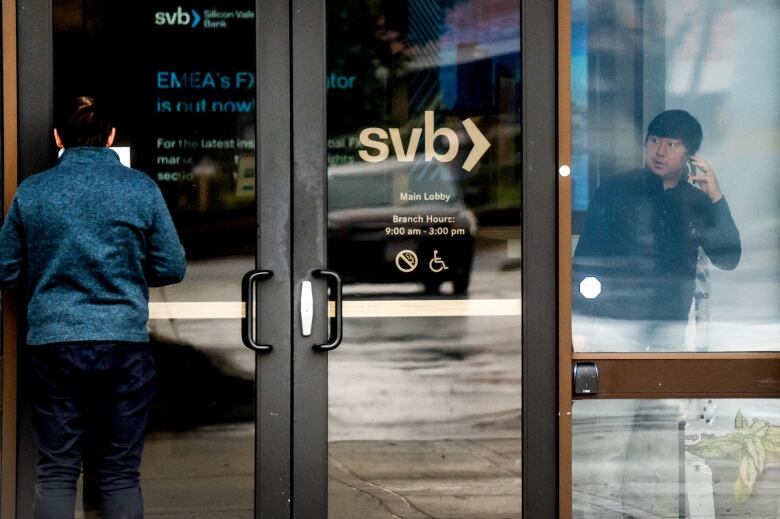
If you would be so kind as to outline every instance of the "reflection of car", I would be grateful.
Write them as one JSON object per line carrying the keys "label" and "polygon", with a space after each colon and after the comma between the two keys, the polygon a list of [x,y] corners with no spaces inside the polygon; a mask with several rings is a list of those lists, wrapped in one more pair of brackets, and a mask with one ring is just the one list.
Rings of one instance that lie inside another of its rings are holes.
{"label": "reflection of car", "polygon": [[340,273],[346,283],[368,282],[368,283],[422,282],[428,292],[436,293],[443,282],[452,280],[455,293],[464,294],[468,288],[473,257],[476,220],[472,212],[464,206],[457,177],[449,165],[438,162],[424,162],[419,158],[412,162],[386,161],[379,163],[359,163],[329,167],[328,175],[328,267]]}

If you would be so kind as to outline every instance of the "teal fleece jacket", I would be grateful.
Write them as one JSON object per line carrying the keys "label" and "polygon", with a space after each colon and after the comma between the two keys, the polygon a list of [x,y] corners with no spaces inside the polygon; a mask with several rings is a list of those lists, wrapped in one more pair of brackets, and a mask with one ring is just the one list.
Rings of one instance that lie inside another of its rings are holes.
{"label": "teal fleece jacket", "polygon": [[54,168],[26,179],[18,188],[0,232],[0,287],[9,288],[24,280],[27,288],[28,345],[36,345],[76,341],[115,341],[148,342],[148,287],[161,286],[181,281],[185,273],[185,256],[167,207],[156,183],[144,173],[123,166],[115,152],[107,148],[84,147],[66,149]]}

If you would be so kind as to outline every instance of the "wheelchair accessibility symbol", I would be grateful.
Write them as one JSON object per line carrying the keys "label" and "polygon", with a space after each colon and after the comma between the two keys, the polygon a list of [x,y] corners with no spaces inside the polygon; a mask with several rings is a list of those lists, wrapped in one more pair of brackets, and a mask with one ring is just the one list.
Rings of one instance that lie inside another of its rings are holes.
{"label": "wheelchair accessibility symbol", "polygon": [[434,250],[434,257],[430,260],[429,265],[430,270],[435,273],[441,272],[449,268],[442,259],[438,257],[438,250]]}
{"label": "wheelchair accessibility symbol", "polygon": [[408,250],[403,250],[398,253],[395,259],[396,266],[399,270],[406,273],[411,272],[417,268],[418,262],[418,258],[415,252]]}

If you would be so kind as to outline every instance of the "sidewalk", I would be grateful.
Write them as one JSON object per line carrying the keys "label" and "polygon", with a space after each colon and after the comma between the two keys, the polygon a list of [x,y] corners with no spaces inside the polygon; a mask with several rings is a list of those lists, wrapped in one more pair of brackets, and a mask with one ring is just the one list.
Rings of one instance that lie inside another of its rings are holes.
{"label": "sidewalk", "polygon": [[436,518],[459,519],[500,519],[521,517],[520,440],[478,440],[383,442],[366,442],[352,441],[329,444],[329,519],[419,519]]}
{"label": "sidewalk", "polygon": [[[331,443],[329,449],[329,519],[500,519],[519,518],[521,508],[520,439],[495,440],[459,440],[391,442],[381,441],[350,441]],[[144,455],[143,480],[147,518],[250,519],[252,507],[252,435],[242,431],[229,431],[219,434],[215,432],[171,434],[149,437]]]}

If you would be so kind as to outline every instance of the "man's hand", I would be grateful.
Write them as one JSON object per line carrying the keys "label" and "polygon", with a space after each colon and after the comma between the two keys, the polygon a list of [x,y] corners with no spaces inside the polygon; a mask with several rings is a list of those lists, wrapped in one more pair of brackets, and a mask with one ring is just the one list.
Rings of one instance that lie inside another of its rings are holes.
{"label": "man's hand", "polygon": [[713,204],[723,198],[715,173],[707,161],[697,156],[691,156],[691,161],[696,170],[696,174],[689,174],[689,179],[700,187],[705,194],[711,199]]}

